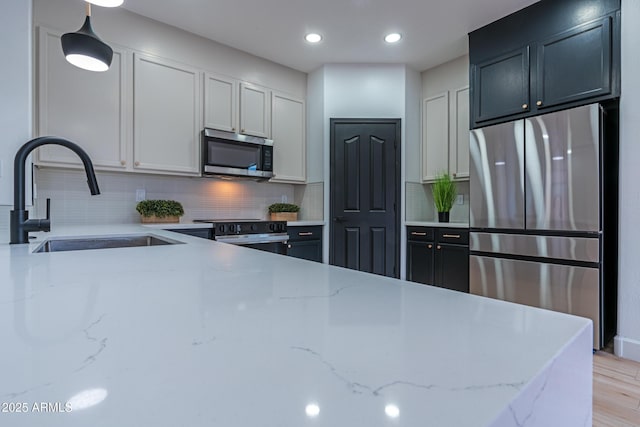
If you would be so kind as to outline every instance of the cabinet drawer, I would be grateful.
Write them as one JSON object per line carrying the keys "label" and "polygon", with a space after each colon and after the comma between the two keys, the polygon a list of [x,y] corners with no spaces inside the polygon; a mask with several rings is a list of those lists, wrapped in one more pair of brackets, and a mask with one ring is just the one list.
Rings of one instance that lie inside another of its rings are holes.
{"label": "cabinet drawer", "polygon": [[434,241],[434,228],[418,227],[413,227],[409,226],[411,227],[407,227],[407,240],[416,241]]}
{"label": "cabinet drawer", "polygon": [[288,233],[290,237],[290,241],[317,240],[322,238],[322,226],[288,226]]}
{"label": "cabinet drawer", "polygon": [[437,239],[439,243],[450,243],[455,244],[468,245],[469,241],[469,234],[468,230],[464,229],[450,228],[437,228]]}

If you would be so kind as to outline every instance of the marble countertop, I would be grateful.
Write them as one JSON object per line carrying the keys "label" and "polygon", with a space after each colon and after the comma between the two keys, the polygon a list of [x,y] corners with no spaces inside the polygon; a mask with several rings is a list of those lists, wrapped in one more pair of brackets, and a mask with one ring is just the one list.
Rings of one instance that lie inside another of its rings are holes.
{"label": "marble countertop", "polygon": [[428,221],[406,221],[405,224],[407,226],[423,226],[428,227],[451,228],[469,228],[469,222],[448,222],[448,223]]}
{"label": "marble countertop", "polygon": [[[165,223],[141,224],[146,227],[158,229],[187,229],[208,228],[212,228],[214,224],[208,223],[203,223],[186,222],[182,223]],[[302,220],[298,221],[288,221],[287,224],[289,226],[308,226],[325,225],[325,222],[322,220]]]}
{"label": "marble countertop", "polygon": [[[530,413],[549,399],[555,406],[576,395],[567,392],[551,395],[554,384],[544,372],[576,370],[579,364],[563,370],[554,361],[579,339],[581,353],[591,357],[591,321],[581,318],[330,266],[137,225],[76,228],[59,227],[28,245],[0,244],[0,359],[3,372],[0,382],[0,401],[9,411],[0,411],[0,426],[88,426],[332,426],[464,426],[517,425],[528,418],[528,425],[545,425]],[[32,254],[43,237],[148,233],[184,242],[176,245]],[[590,382],[562,381],[590,391]],[[582,409],[590,422],[590,399]],[[527,404],[514,404],[524,394],[530,397]],[[560,406],[562,415],[569,412],[565,404]]]}

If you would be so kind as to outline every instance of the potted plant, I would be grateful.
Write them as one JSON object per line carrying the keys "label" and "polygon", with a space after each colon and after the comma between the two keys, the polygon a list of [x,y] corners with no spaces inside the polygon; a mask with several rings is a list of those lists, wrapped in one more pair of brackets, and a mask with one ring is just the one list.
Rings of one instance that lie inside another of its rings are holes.
{"label": "potted plant", "polygon": [[296,221],[300,207],[294,204],[284,203],[274,203],[269,206],[268,210],[270,214],[270,219],[276,221]]}
{"label": "potted plant", "polygon": [[432,190],[434,203],[438,212],[438,218],[439,222],[449,222],[449,213],[456,197],[456,184],[448,173],[444,173],[437,175],[435,180],[432,185]]}
{"label": "potted plant", "polygon": [[136,207],[137,212],[141,214],[141,219],[142,223],[175,223],[179,222],[179,217],[185,214],[183,207],[179,202],[172,200],[145,200],[138,203]]}

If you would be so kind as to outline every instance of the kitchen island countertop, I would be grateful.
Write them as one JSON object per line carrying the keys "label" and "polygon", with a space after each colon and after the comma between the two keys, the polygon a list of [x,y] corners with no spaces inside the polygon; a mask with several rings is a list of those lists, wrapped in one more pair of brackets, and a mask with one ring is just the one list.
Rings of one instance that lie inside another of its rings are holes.
{"label": "kitchen island countertop", "polygon": [[[0,325],[2,374],[0,425],[15,426],[236,426],[368,426],[579,426],[591,424],[591,320],[321,264],[136,225],[55,229],[51,234],[38,233],[36,242],[24,245],[0,244]],[[176,245],[32,254],[43,237],[148,233],[184,242]]]}

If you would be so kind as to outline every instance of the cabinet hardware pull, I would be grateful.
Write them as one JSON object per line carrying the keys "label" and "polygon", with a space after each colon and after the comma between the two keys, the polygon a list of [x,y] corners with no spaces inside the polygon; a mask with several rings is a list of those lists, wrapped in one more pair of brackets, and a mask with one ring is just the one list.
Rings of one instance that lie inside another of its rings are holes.
{"label": "cabinet hardware pull", "polygon": [[542,101],[540,100],[536,102],[537,107],[538,106],[541,106],[542,105]]}
{"label": "cabinet hardware pull", "polygon": [[241,133],[244,133],[245,131],[245,129],[241,129]]}
{"label": "cabinet hardware pull", "polygon": [[299,232],[298,235],[301,236],[309,236],[313,235],[313,232]]}
{"label": "cabinet hardware pull", "polygon": [[122,166],[125,166],[126,165],[126,161],[125,160],[121,160],[121,162],[120,162]]}
{"label": "cabinet hardware pull", "polygon": [[235,131],[237,129],[234,127],[232,127],[232,131]]}
{"label": "cabinet hardware pull", "polygon": [[440,244],[439,246],[438,244],[437,249],[440,250],[441,248]]}
{"label": "cabinet hardware pull", "polygon": [[420,236],[426,236],[427,233],[425,232],[411,232],[411,235]]}
{"label": "cabinet hardware pull", "polygon": [[137,160],[134,164],[135,166],[139,166],[140,164],[139,160],[138,162]]}
{"label": "cabinet hardware pull", "polygon": [[429,244],[428,247],[430,249],[434,246],[431,244]]}
{"label": "cabinet hardware pull", "polygon": [[290,244],[287,246],[289,250],[290,249],[291,249],[292,246]]}
{"label": "cabinet hardware pull", "polygon": [[526,104],[522,104],[522,109],[527,109],[528,108],[528,104],[524,103]]}
{"label": "cabinet hardware pull", "polygon": [[443,237],[446,238],[460,238],[460,235],[448,234],[443,234]]}

